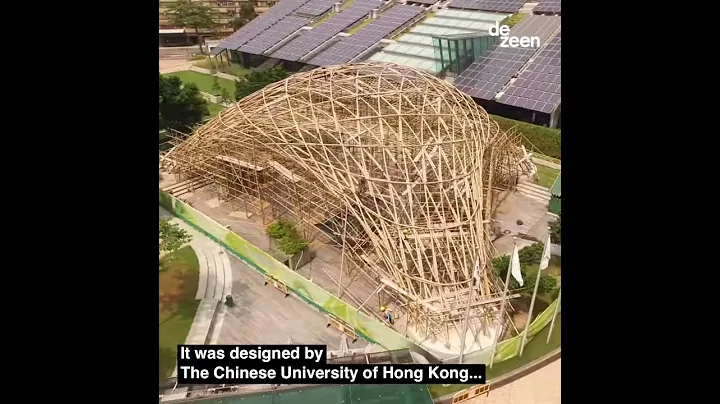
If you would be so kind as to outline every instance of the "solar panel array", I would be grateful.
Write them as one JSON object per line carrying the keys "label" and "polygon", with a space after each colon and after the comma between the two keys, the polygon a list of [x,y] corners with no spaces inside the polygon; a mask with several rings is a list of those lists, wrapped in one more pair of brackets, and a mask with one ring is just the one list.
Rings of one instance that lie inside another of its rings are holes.
{"label": "solar panel array", "polygon": [[525,64],[538,49],[532,48],[503,48],[495,45],[487,56],[482,56],[458,76],[454,83],[457,88],[470,96],[491,101],[495,96]]}
{"label": "solar panel array", "polygon": [[311,0],[283,0],[264,13],[253,19],[247,24],[220,43],[218,47],[226,49],[236,50],[253,39],[297,9]]}
{"label": "solar panel array", "polygon": [[372,10],[380,7],[384,3],[380,0],[363,0],[361,1],[355,1],[350,7],[331,17],[325,22],[303,35],[298,36],[270,56],[275,58],[292,61],[297,61],[301,58],[339,33],[350,27],[369,14]]}
{"label": "solar panel array", "polygon": [[311,19],[302,17],[291,16],[287,16],[269,29],[239,48],[239,51],[251,54],[260,55],[284,39],[289,35],[311,22]]}
{"label": "solar panel array", "polygon": [[332,8],[334,4],[342,0],[309,0],[311,1],[299,8],[295,13],[305,15],[316,17],[321,15],[327,12]]}
{"label": "solar panel array", "polygon": [[425,4],[428,5],[432,5],[438,2],[440,0],[408,0],[408,2],[415,3]]}
{"label": "solar panel array", "polygon": [[561,0],[541,0],[537,6],[533,8],[533,12],[548,13],[561,13]]}
{"label": "solar panel array", "polygon": [[461,8],[475,10],[501,12],[515,13],[523,7],[525,0],[454,0],[447,6],[450,8]]}
{"label": "solar panel array", "polygon": [[377,19],[363,27],[358,32],[335,43],[306,62],[311,65],[320,66],[334,65],[346,63],[371,47],[376,43],[401,27],[424,11],[424,8],[416,6],[400,5],[395,5],[388,10],[380,15]]}
{"label": "solar panel array", "polygon": [[561,100],[561,36],[559,31],[547,44],[516,80],[497,101],[501,103],[544,113],[550,113],[556,109]]}

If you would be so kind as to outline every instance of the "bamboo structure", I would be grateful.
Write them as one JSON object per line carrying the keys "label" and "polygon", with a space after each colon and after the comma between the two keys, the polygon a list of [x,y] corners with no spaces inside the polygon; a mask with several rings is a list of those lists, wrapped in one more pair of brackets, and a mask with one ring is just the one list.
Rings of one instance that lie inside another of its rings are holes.
{"label": "bamboo structure", "polygon": [[[414,334],[456,346],[469,309],[467,324],[472,334],[487,333],[500,304],[504,284],[489,270],[493,249],[489,233],[491,213],[496,193],[514,187],[523,168],[518,135],[502,132],[482,108],[452,85],[426,73],[408,67],[382,63],[359,63],[314,69],[270,85],[229,107],[171,150],[166,157],[182,175],[212,180],[219,197],[264,218],[292,215],[307,232],[322,233],[341,250],[346,274],[359,270],[377,285],[386,284],[385,293],[391,293],[405,312]],[[475,265],[480,269],[473,292],[469,289]]]}

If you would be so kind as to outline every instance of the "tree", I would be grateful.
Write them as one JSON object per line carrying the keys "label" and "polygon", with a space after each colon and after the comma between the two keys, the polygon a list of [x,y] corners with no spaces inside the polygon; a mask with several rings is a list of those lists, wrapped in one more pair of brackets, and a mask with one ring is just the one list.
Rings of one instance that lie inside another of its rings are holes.
{"label": "tree", "polygon": [[550,223],[550,234],[552,243],[560,245],[561,243],[561,215],[558,215],[558,219]]}
{"label": "tree", "polygon": [[193,84],[183,84],[178,77],[165,77],[159,74],[159,110],[160,114],[159,119],[159,129],[173,129],[185,132],[189,131],[193,126],[201,121],[205,115],[208,115],[207,103],[200,93],[197,87]]}
{"label": "tree", "polygon": [[289,73],[280,67],[276,67],[260,72],[252,72],[236,81],[236,87],[235,96],[238,101],[247,96],[263,88],[268,85],[284,79],[288,77]]}
{"label": "tree", "polygon": [[213,95],[219,95],[221,92],[221,88],[217,76],[212,76],[213,78],[212,87]]}
{"label": "tree", "polygon": [[167,8],[168,9],[165,14],[171,24],[188,28],[193,28],[197,37],[201,55],[205,53],[202,44],[202,40],[198,29],[202,28],[215,29],[217,25],[214,20],[214,10],[210,7],[198,2],[193,2],[189,0],[179,0]]}
{"label": "tree", "polygon": [[184,244],[190,242],[193,238],[184,230],[179,228],[178,224],[170,223],[168,219],[161,219],[159,225],[159,247],[160,253],[165,252],[173,252],[180,248]]}
{"label": "tree", "polygon": [[241,28],[257,16],[254,7],[249,3],[243,3],[240,8],[238,16],[233,19],[232,24],[234,30],[237,30]]}
{"label": "tree", "polygon": [[221,98],[223,103],[226,104],[231,102],[231,98],[229,93],[227,89],[226,88],[222,88],[221,91]]}

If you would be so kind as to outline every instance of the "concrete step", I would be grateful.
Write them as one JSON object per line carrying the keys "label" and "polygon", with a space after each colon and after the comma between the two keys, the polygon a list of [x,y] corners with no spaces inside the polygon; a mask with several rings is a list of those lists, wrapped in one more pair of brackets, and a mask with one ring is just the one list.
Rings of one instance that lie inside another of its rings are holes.
{"label": "concrete step", "polygon": [[232,286],[232,271],[230,261],[225,250],[218,246],[214,247],[202,245],[194,245],[199,264],[199,281],[198,290],[196,294],[196,300],[209,299],[215,299],[221,302],[227,294],[231,294]]}
{"label": "concrete step", "polygon": [[209,299],[214,297],[215,292],[218,281],[218,273],[217,268],[215,263],[214,254],[210,251],[206,251],[205,254],[207,262],[207,268],[208,274],[204,299]]}
{"label": "concrete step", "polygon": [[551,198],[550,192],[545,188],[534,184],[526,183],[520,183],[517,187],[517,192],[529,197],[533,197],[535,199],[540,200],[544,202],[549,202]]}
{"label": "concrete step", "polygon": [[221,299],[223,291],[225,287],[225,272],[223,266],[222,258],[218,251],[219,251],[219,247],[218,250],[214,251],[214,259],[216,275],[216,282],[215,289],[211,297],[217,300]]}
{"label": "concrete step", "polygon": [[220,301],[224,301],[226,296],[232,294],[232,288],[233,284],[232,275],[232,270],[230,260],[226,252],[228,251],[222,250],[222,259],[224,275],[224,288],[222,294],[219,298]]}
{"label": "concrete step", "polygon": [[218,305],[217,299],[202,299],[195,314],[194,320],[188,333],[185,344],[189,344],[204,345],[210,330],[211,323]]}
{"label": "concrete step", "polygon": [[529,181],[523,181],[519,183],[518,182],[518,187],[521,187],[532,190],[550,195],[550,190],[547,188]]}
{"label": "concrete step", "polygon": [[198,289],[196,295],[196,300],[201,300],[205,298],[206,294],[208,279],[208,270],[207,259],[203,250],[204,249],[196,248],[195,249],[199,264],[199,282]]}
{"label": "concrete step", "polygon": [[521,195],[527,198],[529,198],[546,205],[550,204],[549,203],[549,198],[541,197],[540,197],[536,195],[525,193],[520,192]]}

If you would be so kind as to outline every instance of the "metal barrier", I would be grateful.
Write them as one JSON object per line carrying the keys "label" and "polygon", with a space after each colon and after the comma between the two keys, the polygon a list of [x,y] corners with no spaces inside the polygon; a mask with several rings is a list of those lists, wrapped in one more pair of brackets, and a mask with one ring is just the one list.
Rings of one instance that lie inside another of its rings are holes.
{"label": "metal barrier", "polygon": [[479,396],[483,394],[489,396],[491,385],[489,384],[480,385],[474,386],[469,389],[459,392],[454,395],[452,400],[452,404],[462,403]]}

